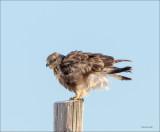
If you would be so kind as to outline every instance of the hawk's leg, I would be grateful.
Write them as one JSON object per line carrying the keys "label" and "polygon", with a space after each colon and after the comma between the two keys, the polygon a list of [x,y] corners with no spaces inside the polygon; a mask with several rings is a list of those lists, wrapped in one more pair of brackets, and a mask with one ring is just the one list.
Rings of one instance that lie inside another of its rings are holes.
{"label": "hawk's leg", "polygon": [[80,92],[77,91],[76,93],[76,97],[71,97],[70,100],[80,100],[84,101],[84,99],[80,97]]}

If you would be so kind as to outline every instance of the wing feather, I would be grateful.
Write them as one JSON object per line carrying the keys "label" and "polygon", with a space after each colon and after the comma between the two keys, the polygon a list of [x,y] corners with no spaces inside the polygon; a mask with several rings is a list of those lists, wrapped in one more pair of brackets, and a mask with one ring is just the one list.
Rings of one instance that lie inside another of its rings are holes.
{"label": "wing feather", "polygon": [[64,58],[61,64],[61,68],[63,73],[66,74],[68,74],[74,72],[82,72],[83,74],[87,74],[93,72],[98,72],[102,71],[102,70],[104,67],[113,65],[114,61],[113,57],[109,56],[106,56],[102,54],[98,54],[86,53],[79,51],[74,51],[70,53],[65,57]]}

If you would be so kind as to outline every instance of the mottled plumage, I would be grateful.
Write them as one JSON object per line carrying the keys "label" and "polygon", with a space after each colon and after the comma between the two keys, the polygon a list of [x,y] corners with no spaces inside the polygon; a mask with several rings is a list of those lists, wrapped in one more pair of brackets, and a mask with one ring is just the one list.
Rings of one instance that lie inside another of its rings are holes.
{"label": "mottled plumage", "polygon": [[94,53],[86,53],[79,51],[74,51],[69,53],[69,54],[65,56],[58,53],[54,53],[48,56],[46,66],[48,66],[53,70],[55,75],[61,84],[67,89],[76,93],[76,97],[70,99],[82,99],[83,96],[88,95],[90,89],[93,88],[93,89],[98,88],[102,89],[103,88],[109,89],[107,85],[109,81],[108,80],[107,75],[108,75],[115,78],[119,80],[131,80],[131,78],[126,77],[119,75],[115,74],[117,73],[124,72],[129,72],[132,70],[129,66],[122,68],[114,67],[114,64],[120,62],[125,61],[129,61],[130,63],[130,60],[116,60],[111,56],[109,56],[98,53],[92,54]]}

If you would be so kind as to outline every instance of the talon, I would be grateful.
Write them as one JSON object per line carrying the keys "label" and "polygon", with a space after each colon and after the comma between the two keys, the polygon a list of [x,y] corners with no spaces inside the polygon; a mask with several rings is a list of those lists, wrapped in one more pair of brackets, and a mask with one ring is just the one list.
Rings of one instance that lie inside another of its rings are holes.
{"label": "talon", "polygon": [[79,97],[71,97],[70,100],[79,100],[84,101],[84,99]]}

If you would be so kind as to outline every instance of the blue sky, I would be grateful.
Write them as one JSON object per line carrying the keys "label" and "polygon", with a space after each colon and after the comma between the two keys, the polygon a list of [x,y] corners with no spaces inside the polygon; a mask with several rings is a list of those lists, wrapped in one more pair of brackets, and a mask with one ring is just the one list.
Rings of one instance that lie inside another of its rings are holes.
{"label": "blue sky", "polygon": [[[89,96],[84,98],[84,110],[83,131],[90,131],[158,131],[159,113],[159,37],[159,10],[158,1],[85,1],[59,1],[61,2],[53,1],[26,1],[20,2],[2,1],[1,4],[1,90],[1,123],[3,131],[53,131],[53,103],[57,101],[62,101],[74,96],[74,93],[69,92],[62,86],[61,86],[51,70],[45,67],[47,56],[53,52],[57,52],[65,55],[74,50],[81,50],[86,52],[101,53],[113,56],[117,59],[129,59],[133,61],[132,63],[127,62],[117,64],[116,66],[122,67],[131,65],[133,68],[133,74],[128,73],[122,74],[133,78],[133,81],[121,81],[110,78],[111,82],[108,87],[112,88],[108,91],[104,90],[103,91],[97,90],[91,91]],[[144,126],[150,126],[153,128],[141,128]]]}

